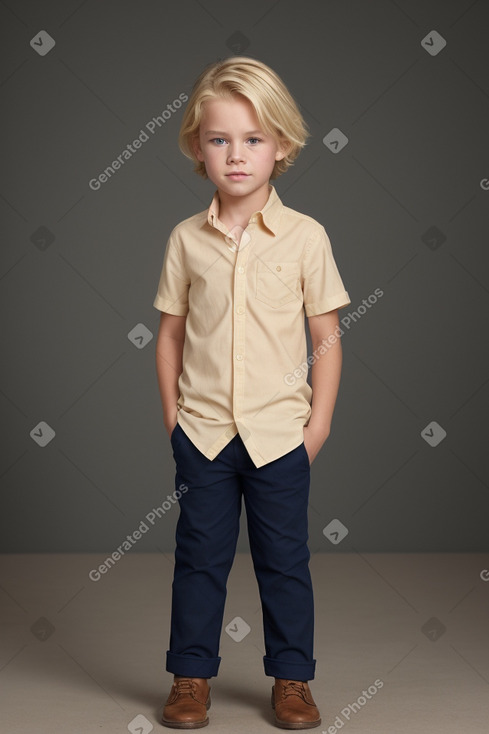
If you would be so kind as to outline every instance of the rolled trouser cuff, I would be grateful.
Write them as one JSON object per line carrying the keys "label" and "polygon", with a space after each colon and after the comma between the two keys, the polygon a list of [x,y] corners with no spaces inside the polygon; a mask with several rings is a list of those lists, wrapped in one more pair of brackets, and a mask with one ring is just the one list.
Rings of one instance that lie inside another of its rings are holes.
{"label": "rolled trouser cuff", "polygon": [[264,662],[265,675],[283,679],[306,681],[313,680],[315,675],[316,659],[309,663],[303,663],[295,661],[278,660],[264,656],[263,660]]}
{"label": "rolled trouser cuff", "polygon": [[189,656],[172,653],[167,650],[166,657],[166,670],[178,676],[197,678],[209,678],[217,676],[221,658],[200,658],[193,656]]}

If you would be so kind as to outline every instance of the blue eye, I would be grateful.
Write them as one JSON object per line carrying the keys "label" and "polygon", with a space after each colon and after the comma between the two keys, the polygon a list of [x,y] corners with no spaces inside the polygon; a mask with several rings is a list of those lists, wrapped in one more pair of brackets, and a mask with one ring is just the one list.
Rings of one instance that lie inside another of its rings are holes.
{"label": "blue eye", "polygon": [[[227,142],[224,138],[212,138],[210,142],[214,143],[219,147],[220,147]],[[262,139],[255,137],[251,137],[253,138],[249,138],[247,142],[251,143],[253,146],[262,141],[260,140]]]}

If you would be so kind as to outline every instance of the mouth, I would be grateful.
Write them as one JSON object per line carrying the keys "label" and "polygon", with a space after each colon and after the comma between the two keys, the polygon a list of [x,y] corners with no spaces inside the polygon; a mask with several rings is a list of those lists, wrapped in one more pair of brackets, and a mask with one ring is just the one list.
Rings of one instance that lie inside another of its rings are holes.
{"label": "mouth", "polygon": [[243,172],[237,171],[229,174],[226,174],[226,176],[234,180],[242,180],[248,177],[250,175]]}

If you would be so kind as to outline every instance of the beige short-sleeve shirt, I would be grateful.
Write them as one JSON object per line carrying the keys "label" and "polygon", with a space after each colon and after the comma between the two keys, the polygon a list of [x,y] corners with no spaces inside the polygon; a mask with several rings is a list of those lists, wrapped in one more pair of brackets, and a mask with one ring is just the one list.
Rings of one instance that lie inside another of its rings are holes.
{"label": "beige short-sleeve shirt", "polygon": [[286,377],[307,360],[304,314],[308,317],[344,307],[351,303],[334,260],[330,241],[323,226],[312,218],[283,205],[273,186],[269,185],[269,198],[262,210],[253,214],[238,245],[219,218],[219,196],[216,190],[209,208],[179,223],[169,236],[154,306],[158,310],[187,317],[183,354],[183,370],[179,378],[178,423],[197,448],[211,460],[239,433],[255,466],[259,467],[279,458],[302,443],[304,426],[310,418],[312,393],[306,374],[292,381]]}

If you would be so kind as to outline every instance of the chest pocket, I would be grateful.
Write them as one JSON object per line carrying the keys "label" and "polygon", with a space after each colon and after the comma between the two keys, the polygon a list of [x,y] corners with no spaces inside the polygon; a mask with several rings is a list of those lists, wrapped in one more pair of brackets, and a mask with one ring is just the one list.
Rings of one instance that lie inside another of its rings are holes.
{"label": "chest pocket", "polygon": [[255,297],[273,308],[278,308],[290,302],[298,299],[302,300],[302,295],[300,283],[300,271],[299,264],[295,262],[271,261],[265,261],[257,260]]}

